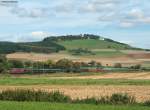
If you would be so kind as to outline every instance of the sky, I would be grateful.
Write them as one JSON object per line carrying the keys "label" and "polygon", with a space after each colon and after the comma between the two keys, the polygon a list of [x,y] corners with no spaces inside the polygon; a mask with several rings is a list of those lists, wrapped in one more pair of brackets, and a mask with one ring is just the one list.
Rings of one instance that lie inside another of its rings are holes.
{"label": "sky", "polygon": [[125,43],[129,44],[133,46],[150,49],[150,12],[149,14],[150,8],[150,0],[19,0],[16,2],[11,2],[11,0],[5,0],[5,3],[4,0],[0,0],[0,41],[11,41],[15,42],[32,41],[38,41],[48,36],[60,35],[81,34],[94,34],[98,35]]}

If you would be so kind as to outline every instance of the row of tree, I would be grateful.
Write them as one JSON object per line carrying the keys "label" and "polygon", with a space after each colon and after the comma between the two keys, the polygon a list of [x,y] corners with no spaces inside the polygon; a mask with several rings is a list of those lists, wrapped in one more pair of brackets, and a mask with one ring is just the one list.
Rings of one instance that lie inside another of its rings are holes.
{"label": "row of tree", "polygon": [[70,60],[66,59],[61,59],[56,62],[55,62],[51,60],[49,60],[45,62],[35,62],[27,61],[11,60],[7,60],[5,56],[4,55],[0,55],[0,73],[6,73],[9,69],[14,68],[24,68],[29,69],[27,68],[36,69],[56,69],[69,70],[67,71],[72,70],[77,70],[77,72],[80,68],[81,67],[86,67],[90,66],[101,67],[101,63],[98,63],[94,61],[88,62],[89,63],[83,62],[74,62]]}
{"label": "row of tree", "polygon": [[86,67],[91,66],[99,67],[102,66],[101,63],[100,63],[93,61],[87,63],[85,62],[74,62],[70,60],[66,59],[62,59],[58,60],[57,62],[55,62],[51,60],[49,60],[45,62],[38,62],[24,61],[25,62],[16,60],[11,60],[9,61],[11,69],[12,68],[52,68],[67,69],[73,68],[77,69],[83,66],[85,67],[86,65]]}
{"label": "row of tree", "polygon": [[64,40],[62,41],[69,40],[76,40],[89,39],[95,39],[96,40],[100,38],[100,36],[89,34],[81,34],[79,35],[73,35],[59,36],[54,36],[53,38],[53,36],[45,38],[44,41],[57,41]]}
{"label": "row of tree", "polygon": [[[82,68],[80,67],[90,67],[101,68],[102,66],[102,64],[98,62],[93,61],[89,62],[74,62],[70,60],[66,59],[61,59],[56,62],[55,62],[51,60],[49,60],[45,62],[38,62],[24,61],[14,60],[10,60],[8,61],[4,55],[0,55],[0,73],[4,73],[8,71],[9,69],[14,68],[23,68],[30,69],[28,68],[35,69],[60,69],[70,71],[74,71],[76,72]],[[122,68],[122,64],[120,63],[116,63],[115,65],[114,63],[114,68]],[[140,69],[141,67],[141,65],[137,65],[133,66],[129,67],[129,68],[134,69]]]}

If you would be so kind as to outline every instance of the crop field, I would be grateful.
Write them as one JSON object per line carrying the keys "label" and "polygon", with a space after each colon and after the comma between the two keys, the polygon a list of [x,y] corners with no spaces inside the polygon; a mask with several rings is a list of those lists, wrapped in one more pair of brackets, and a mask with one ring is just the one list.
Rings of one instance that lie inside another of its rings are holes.
{"label": "crop field", "polygon": [[0,86],[1,90],[0,88],[1,91],[6,90],[26,89],[36,90],[40,90],[48,92],[59,91],[63,93],[68,96],[70,96],[73,100],[76,99],[84,99],[88,97],[97,97],[106,96],[110,96],[115,93],[123,93],[128,94],[135,97],[138,102],[142,102],[150,99],[150,86],[146,86],[126,85],[93,85],[86,86],[76,85],[32,85],[12,86],[8,86],[4,85],[6,86]]}
{"label": "crop field", "polygon": [[127,106],[119,105],[121,106],[111,105],[99,105],[83,104],[68,104],[52,103],[41,103],[29,102],[31,103],[27,102],[0,102],[0,110],[12,110],[12,107],[15,110],[150,110],[150,108],[149,107],[136,105],[134,106]]}
{"label": "crop field", "polygon": [[137,101],[141,102],[142,101],[149,100],[150,98],[150,73],[146,72],[148,73],[109,73],[103,74],[97,75],[99,74],[91,75],[79,75],[79,74],[74,76],[68,75],[61,75],[57,74],[56,76],[52,74],[53,75],[25,75],[17,76],[19,75],[13,76],[1,76],[0,81],[0,89],[1,91],[10,89],[14,90],[15,89],[24,89],[39,90],[43,90],[48,92],[55,91],[60,91],[69,96],[73,99],[77,99],[78,98],[83,99],[89,97],[95,97],[108,96],[113,94],[114,93],[126,93],[128,94],[136,97]]}
{"label": "crop field", "polygon": [[120,51],[108,49],[96,49],[92,50],[97,54],[93,55],[85,55],[87,56],[82,55],[80,56],[76,55],[72,55],[66,51],[63,51],[59,53],[44,54],[30,53],[16,53],[8,54],[7,57],[9,59],[13,59],[34,61],[43,61],[52,60],[57,61],[64,58],[69,59],[73,61],[84,62],[89,62],[94,60],[95,61],[100,62],[104,65],[108,64],[111,65],[115,64],[116,63],[121,63],[125,66],[129,66],[137,64],[141,64],[146,67],[148,67],[150,66],[149,61],[150,57],[150,53],[144,51],[140,51],[120,50]]}

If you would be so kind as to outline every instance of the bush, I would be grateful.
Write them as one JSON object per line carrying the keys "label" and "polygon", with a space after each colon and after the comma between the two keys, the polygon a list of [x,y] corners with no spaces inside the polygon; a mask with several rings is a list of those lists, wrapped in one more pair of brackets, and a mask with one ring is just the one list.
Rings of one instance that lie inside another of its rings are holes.
{"label": "bush", "polygon": [[9,65],[5,55],[1,55],[0,53],[0,73],[5,73],[9,67]]}
{"label": "bush", "polygon": [[99,104],[99,100],[98,100],[95,98],[94,97],[90,98],[87,97],[86,99],[77,99],[73,101],[73,103],[77,103],[90,104]]}
{"label": "bush", "polygon": [[122,64],[121,63],[117,63],[113,66],[116,68],[122,68]]}
{"label": "bush", "polygon": [[150,100],[148,100],[143,103],[145,107],[146,106],[150,106]]}
{"label": "bush", "polygon": [[75,103],[79,103],[94,104],[114,104],[118,105],[125,104],[125,105],[130,104],[135,104],[136,102],[135,98],[126,94],[121,94],[117,93],[119,94],[113,94],[112,96],[108,97],[109,96],[103,97],[100,98],[100,99],[92,97],[93,98],[79,99],[81,100],[78,99],[73,102]]}
{"label": "bush", "polygon": [[[32,101],[43,102],[47,102],[64,103],[75,103],[79,104],[77,103],[90,104],[114,104],[119,105],[124,104],[128,105],[126,104],[135,104],[136,102],[134,97],[129,96],[126,94],[113,94],[112,96],[108,97],[109,96],[97,98],[92,97],[92,98],[80,99],[73,100],[68,96],[67,96],[62,93],[58,91],[50,92],[50,93],[42,91],[23,90],[5,90],[7,91],[2,91],[0,94],[0,100],[3,101]],[[147,105],[150,105],[150,101],[148,101],[143,104]]]}
{"label": "bush", "polygon": [[134,104],[136,102],[134,97],[130,96],[126,94],[113,94],[110,98],[110,103],[113,104]]}
{"label": "bush", "polygon": [[139,64],[138,64],[134,66],[131,66],[131,69],[141,69],[141,65]]}
{"label": "bush", "polygon": [[16,60],[10,60],[9,63],[11,64],[11,68],[23,68],[24,66],[22,61]]}
{"label": "bush", "polygon": [[24,90],[7,90],[0,93],[0,100],[7,101],[32,101],[47,102],[68,102],[70,101],[70,97],[66,96],[63,94],[57,91],[49,93],[48,92],[40,91]]}

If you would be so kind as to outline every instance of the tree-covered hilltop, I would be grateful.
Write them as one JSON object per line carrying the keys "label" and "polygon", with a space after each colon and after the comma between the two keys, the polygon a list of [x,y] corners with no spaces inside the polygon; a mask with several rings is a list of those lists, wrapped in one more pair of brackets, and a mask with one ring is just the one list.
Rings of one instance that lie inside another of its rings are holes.
{"label": "tree-covered hilltop", "polygon": [[59,36],[53,36],[45,38],[44,41],[63,41],[76,40],[80,40],[91,39],[100,40],[98,39],[103,38],[97,35],[87,34],[81,34],[79,35],[73,35]]}
{"label": "tree-covered hilltop", "polygon": [[115,41],[111,39],[105,38],[97,35],[87,34],[81,34],[79,35],[75,35],[57,36],[51,36],[46,38],[41,41],[35,42],[25,42],[21,43],[7,42],[0,42],[0,53],[5,54],[7,54],[17,52],[30,52],[43,53],[47,53],[58,52],[63,50],[83,48],[84,49],[88,48],[89,49],[136,49],[138,48],[134,48],[129,45]]}

